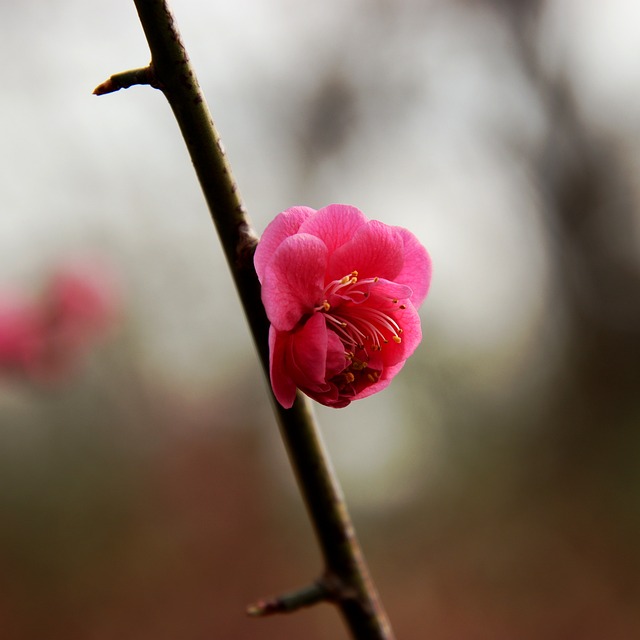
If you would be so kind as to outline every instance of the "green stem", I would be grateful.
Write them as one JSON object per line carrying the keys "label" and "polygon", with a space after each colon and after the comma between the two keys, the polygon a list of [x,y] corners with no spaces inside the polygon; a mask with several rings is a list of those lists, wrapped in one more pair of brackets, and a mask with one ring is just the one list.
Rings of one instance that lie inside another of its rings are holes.
{"label": "green stem", "polygon": [[[165,0],[134,0],[152,55],[153,85],[162,90],[172,109],[182,133],[223,247],[266,375],[269,368],[268,337],[269,323],[260,298],[260,285],[252,262],[257,241],[242,203],[219,137],[180,36],[173,16]],[[324,558],[325,572],[320,582],[323,588],[322,599],[334,602],[338,606],[353,637],[359,640],[393,640],[393,633],[370,576],[350,519],[340,486],[323,443],[308,400],[299,393],[292,409],[285,410],[273,399],[283,438]]]}

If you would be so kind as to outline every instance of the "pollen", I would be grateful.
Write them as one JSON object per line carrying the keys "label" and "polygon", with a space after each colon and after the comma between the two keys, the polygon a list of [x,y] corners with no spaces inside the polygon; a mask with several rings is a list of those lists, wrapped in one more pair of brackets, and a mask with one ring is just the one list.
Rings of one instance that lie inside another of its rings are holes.
{"label": "pollen", "polygon": [[395,335],[392,338],[394,342],[398,343],[399,345],[402,341],[402,340],[399,336]]}
{"label": "pollen", "polygon": [[354,270],[350,274],[343,277],[339,282],[340,285],[354,284],[358,282],[357,281],[358,271]]}

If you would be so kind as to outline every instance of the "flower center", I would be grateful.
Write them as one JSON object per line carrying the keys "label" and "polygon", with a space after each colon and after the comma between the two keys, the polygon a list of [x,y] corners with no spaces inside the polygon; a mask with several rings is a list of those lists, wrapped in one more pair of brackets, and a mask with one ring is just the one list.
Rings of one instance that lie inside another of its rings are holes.
{"label": "flower center", "polygon": [[347,358],[351,360],[350,370],[360,371],[366,367],[369,359],[368,349],[379,352],[390,339],[399,344],[402,340],[401,335],[403,331],[394,317],[382,308],[399,309],[406,309],[405,304],[398,304],[398,299],[382,296],[376,296],[375,301],[380,304],[374,304],[371,298],[371,291],[379,281],[379,277],[360,279],[356,270],[338,280],[334,280],[327,285],[323,293],[324,302],[314,309],[324,314],[329,326],[338,336],[344,345]]}

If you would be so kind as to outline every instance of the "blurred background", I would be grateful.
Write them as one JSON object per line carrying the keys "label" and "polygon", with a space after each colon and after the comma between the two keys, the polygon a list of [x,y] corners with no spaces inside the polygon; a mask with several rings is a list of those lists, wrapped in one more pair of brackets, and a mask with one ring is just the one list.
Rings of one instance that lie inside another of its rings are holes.
{"label": "blurred background", "polygon": [[[279,0],[173,0],[172,5],[257,231],[294,203],[317,207],[336,201],[357,205],[368,217],[411,228],[433,255],[434,281],[422,314],[424,342],[388,391],[342,410],[317,410],[368,560],[398,637],[437,640],[629,640],[640,637],[640,180],[640,7],[632,0],[481,0],[328,0],[320,4]],[[250,621],[243,611],[254,600],[302,585],[321,571],[320,559],[276,427],[260,371],[220,247],[175,123],[161,93],[144,86],[97,98],[90,91],[112,73],[148,63],[149,52],[132,2],[0,0],[0,636],[1,640],[347,639],[338,614],[325,605],[290,616]]]}

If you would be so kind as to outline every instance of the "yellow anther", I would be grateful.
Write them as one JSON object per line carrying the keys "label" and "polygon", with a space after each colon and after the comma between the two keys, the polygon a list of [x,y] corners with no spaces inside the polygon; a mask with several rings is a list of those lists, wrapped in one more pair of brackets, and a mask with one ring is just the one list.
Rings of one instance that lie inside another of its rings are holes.
{"label": "yellow anther", "polygon": [[350,372],[346,372],[344,375],[347,382],[347,383],[351,383],[355,380],[355,376]]}
{"label": "yellow anther", "polygon": [[393,341],[399,344],[402,341],[400,337],[396,335],[394,335],[392,339],[393,339]]}
{"label": "yellow anther", "polygon": [[331,307],[330,303],[326,300],[325,300],[322,305],[323,310],[326,312],[328,312],[329,311]]}

